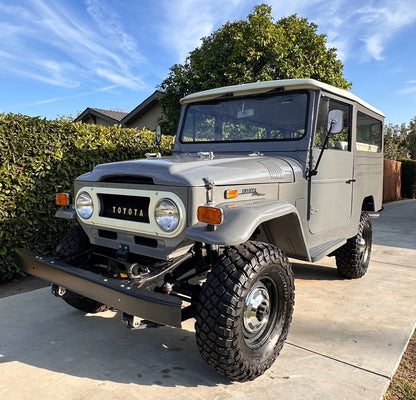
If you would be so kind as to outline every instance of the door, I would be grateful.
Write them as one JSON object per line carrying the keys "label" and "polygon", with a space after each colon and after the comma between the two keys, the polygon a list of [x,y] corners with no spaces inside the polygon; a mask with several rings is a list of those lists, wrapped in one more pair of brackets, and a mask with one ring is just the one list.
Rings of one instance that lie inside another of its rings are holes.
{"label": "door", "polygon": [[322,148],[327,130],[329,110],[341,110],[343,117],[343,128],[341,132],[330,136],[319,165],[317,174],[311,178],[310,201],[310,211],[309,228],[312,234],[339,229],[349,224],[352,210],[354,179],[353,156],[351,141],[352,123],[351,125],[352,106],[326,97],[322,97],[319,104],[316,134],[314,139],[313,158],[315,163],[318,158]]}

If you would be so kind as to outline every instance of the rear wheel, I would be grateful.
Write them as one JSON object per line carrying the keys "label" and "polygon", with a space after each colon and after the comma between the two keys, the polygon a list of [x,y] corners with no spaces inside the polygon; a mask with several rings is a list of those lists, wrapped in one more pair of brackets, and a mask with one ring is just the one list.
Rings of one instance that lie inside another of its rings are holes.
{"label": "rear wheel", "polygon": [[[71,265],[76,266],[80,266],[86,261],[90,244],[87,236],[81,227],[78,225],[70,230],[59,245],[58,245],[56,250],[57,256],[62,258]],[[105,311],[109,309],[109,307],[101,303],[87,297],[78,294],[67,289],[65,293],[62,297],[65,302],[77,309],[86,313],[96,313]]]}
{"label": "rear wheel", "polygon": [[263,374],[273,363],[279,354],[288,334],[294,306],[294,281],[290,263],[284,254],[273,246],[257,242],[248,242],[244,244],[226,249],[214,269],[209,273],[200,293],[196,319],[196,333],[197,343],[202,356],[213,368],[230,379],[241,381],[251,380]]}
{"label": "rear wheel", "polygon": [[345,278],[352,279],[361,278],[367,271],[370,259],[372,246],[372,227],[371,220],[367,213],[363,212],[360,219],[357,235],[347,240],[345,244],[335,252],[336,263],[339,274]]}

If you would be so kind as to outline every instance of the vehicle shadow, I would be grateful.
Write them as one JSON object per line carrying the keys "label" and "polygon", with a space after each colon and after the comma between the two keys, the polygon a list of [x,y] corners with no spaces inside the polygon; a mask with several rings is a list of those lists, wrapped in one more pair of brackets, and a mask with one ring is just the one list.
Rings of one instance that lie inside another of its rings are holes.
{"label": "vehicle shadow", "polygon": [[339,274],[335,265],[335,260],[334,262],[334,266],[328,266],[317,263],[304,263],[296,262],[292,259],[292,269],[294,273],[295,280],[297,279],[308,280],[325,281],[344,280]]}
{"label": "vehicle shadow", "polygon": [[[227,385],[233,383],[209,367],[201,357],[197,348],[193,328],[193,321],[187,321],[184,329],[165,327],[130,330],[122,326],[119,312],[109,311],[98,314],[85,314],[72,308],[59,299],[51,299],[45,288],[36,291],[2,300],[12,300],[18,297],[27,297],[26,310],[10,313],[2,312],[4,305],[0,303],[0,314],[3,320],[0,329],[0,364],[15,361],[51,371],[77,377],[103,381],[150,386],[154,385],[170,387],[182,386],[187,387]],[[36,319],[33,315],[33,307],[27,306],[34,303],[29,298],[41,290],[46,292],[41,296],[37,293]],[[22,327],[23,321],[31,327],[27,329]]]}

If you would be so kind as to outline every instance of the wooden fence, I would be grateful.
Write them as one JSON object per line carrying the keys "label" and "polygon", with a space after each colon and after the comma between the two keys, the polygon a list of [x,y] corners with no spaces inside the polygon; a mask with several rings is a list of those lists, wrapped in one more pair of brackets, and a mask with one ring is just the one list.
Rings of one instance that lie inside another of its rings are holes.
{"label": "wooden fence", "polygon": [[401,199],[401,195],[402,163],[392,160],[384,159],[384,168],[383,191],[383,202],[393,201]]}

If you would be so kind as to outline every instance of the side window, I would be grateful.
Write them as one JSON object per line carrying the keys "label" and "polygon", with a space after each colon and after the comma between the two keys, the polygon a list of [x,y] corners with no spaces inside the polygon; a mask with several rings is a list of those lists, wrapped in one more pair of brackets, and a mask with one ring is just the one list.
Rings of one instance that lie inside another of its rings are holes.
{"label": "side window", "polygon": [[351,116],[352,106],[326,97],[321,97],[318,112],[318,117],[314,144],[316,148],[321,148],[324,142],[327,133],[328,115],[329,111],[337,109],[343,111],[343,129],[340,133],[332,135],[330,137],[327,144],[327,148],[330,149],[345,151],[351,151]]}
{"label": "side window", "polygon": [[382,147],[382,125],[380,121],[372,117],[361,112],[357,112],[357,129],[356,146],[356,150],[360,151],[375,152],[380,152]]}

